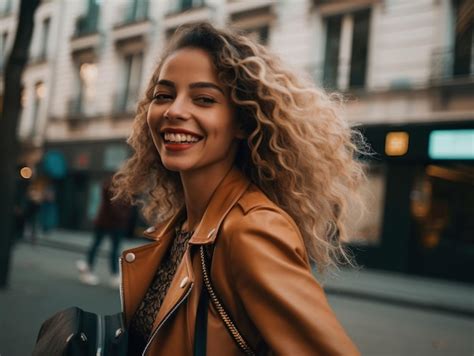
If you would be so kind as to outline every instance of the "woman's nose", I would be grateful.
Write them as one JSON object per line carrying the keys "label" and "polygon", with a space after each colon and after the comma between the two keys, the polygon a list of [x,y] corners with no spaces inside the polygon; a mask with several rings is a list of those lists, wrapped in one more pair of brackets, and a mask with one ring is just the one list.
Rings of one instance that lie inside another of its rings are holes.
{"label": "woman's nose", "polygon": [[171,104],[164,114],[164,117],[168,119],[177,119],[186,120],[190,118],[191,116],[187,103],[185,99],[176,98]]}

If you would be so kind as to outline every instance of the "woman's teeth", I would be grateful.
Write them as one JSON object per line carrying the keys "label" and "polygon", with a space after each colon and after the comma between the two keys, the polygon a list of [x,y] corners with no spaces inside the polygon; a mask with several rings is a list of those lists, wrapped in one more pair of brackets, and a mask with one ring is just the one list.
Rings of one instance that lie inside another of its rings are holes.
{"label": "woman's teeth", "polygon": [[191,143],[196,142],[200,140],[198,137],[188,134],[174,133],[165,133],[164,136],[165,141],[175,143]]}

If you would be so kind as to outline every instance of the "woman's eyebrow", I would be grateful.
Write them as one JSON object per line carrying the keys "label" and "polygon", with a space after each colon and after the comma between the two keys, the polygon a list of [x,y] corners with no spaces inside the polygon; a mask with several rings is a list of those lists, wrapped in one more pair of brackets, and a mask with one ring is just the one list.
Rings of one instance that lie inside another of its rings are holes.
{"label": "woman's eyebrow", "polygon": [[161,80],[160,80],[155,84],[157,85],[161,85],[173,88],[175,88],[175,84],[171,81],[163,79]]}
{"label": "woman's eyebrow", "polygon": [[224,95],[226,95],[225,94],[222,88],[215,84],[210,82],[195,82],[197,83],[192,83],[188,86],[192,89],[197,88],[212,88],[217,90],[220,92]]}
{"label": "woman's eyebrow", "polygon": [[[190,89],[201,88],[211,88],[217,90],[223,94],[224,96],[225,94],[222,88],[216,84],[215,84],[211,82],[194,82],[196,83],[191,83],[189,86]],[[169,80],[164,79],[160,79],[156,84],[156,85],[160,85],[175,89],[175,83]]]}

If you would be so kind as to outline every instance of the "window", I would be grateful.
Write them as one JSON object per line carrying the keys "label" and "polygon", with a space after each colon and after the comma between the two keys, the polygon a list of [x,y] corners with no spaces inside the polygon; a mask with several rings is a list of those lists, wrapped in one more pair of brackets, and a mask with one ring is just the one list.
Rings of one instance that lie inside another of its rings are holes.
{"label": "window", "polygon": [[382,232],[384,207],[385,203],[386,179],[386,166],[382,165],[369,165],[366,171],[367,179],[360,188],[360,192],[364,207],[362,214],[360,210],[360,206],[348,206],[349,218],[348,220],[350,225],[348,229],[349,235],[344,242],[355,245],[374,246],[380,245]]}
{"label": "window", "polygon": [[194,7],[199,7],[204,5],[204,0],[180,0],[176,1],[170,2],[171,6],[170,11],[172,13],[181,12],[192,9]]}
{"label": "window", "polygon": [[97,32],[101,2],[100,0],[88,0],[88,8],[86,13],[78,18],[76,24],[76,31],[75,35],[78,36],[88,35]]}
{"label": "window", "polygon": [[8,32],[4,32],[1,37],[0,40],[0,70],[3,71],[4,67],[6,64],[7,59],[6,57],[7,53],[7,48]]}
{"label": "window", "polygon": [[116,99],[116,112],[122,113],[125,112],[132,112],[136,104],[141,78],[143,55],[142,51],[137,53],[127,54],[124,56],[123,67],[123,82],[121,91]]}
{"label": "window", "polygon": [[471,0],[458,0],[453,2],[455,15],[455,36],[454,47],[453,70],[453,76],[471,75],[474,71],[474,58],[473,54],[474,30],[473,32],[474,24],[472,17],[472,5]]}
{"label": "window", "polygon": [[131,23],[141,21],[146,19],[147,17],[148,1],[146,0],[133,0],[127,9],[125,22],[127,23]]}
{"label": "window", "polygon": [[32,113],[33,115],[30,136],[33,137],[37,135],[37,133],[41,104],[46,94],[46,88],[43,82],[37,82],[35,85],[35,94],[33,104]]}
{"label": "window", "polygon": [[11,0],[8,0],[0,2],[0,16],[2,16],[10,14],[12,9],[12,2]]}
{"label": "window", "polygon": [[69,106],[68,110],[69,114],[73,119],[79,116],[90,115],[94,113],[94,105],[97,74],[97,64],[92,62],[85,61],[78,66],[77,79],[77,88],[76,90],[77,94],[73,98],[69,100]]}
{"label": "window", "polygon": [[364,11],[361,11],[354,14],[354,27],[353,31],[351,55],[350,76],[349,87],[363,87],[365,84],[367,61],[369,30],[369,23],[370,13],[368,9]]}
{"label": "window", "polygon": [[369,8],[353,13],[333,16],[326,18],[326,36],[325,55],[323,67],[323,86],[330,88],[334,88],[345,89],[365,86],[367,67],[367,62],[369,31],[370,13]]}
{"label": "window", "polygon": [[42,33],[40,54],[39,58],[41,59],[45,59],[47,58],[47,54],[48,38],[50,30],[50,18],[47,18],[43,20],[42,27]]}
{"label": "window", "polygon": [[266,25],[256,28],[246,29],[245,32],[248,37],[257,42],[263,45],[267,45],[268,41],[269,33],[269,29],[268,25]]}
{"label": "window", "polygon": [[333,88],[337,86],[337,82],[339,63],[340,40],[341,30],[342,16],[338,16],[336,17],[332,17],[327,19],[326,24],[326,37],[325,56],[324,65],[323,84],[328,87]]}

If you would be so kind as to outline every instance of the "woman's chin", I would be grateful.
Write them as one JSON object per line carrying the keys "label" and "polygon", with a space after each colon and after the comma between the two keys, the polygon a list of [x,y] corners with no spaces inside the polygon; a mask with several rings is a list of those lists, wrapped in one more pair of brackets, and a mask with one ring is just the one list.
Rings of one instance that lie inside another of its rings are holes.
{"label": "woman's chin", "polygon": [[168,170],[170,171],[177,172],[182,172],[190,169],[189,165],[183,164],[184,163],[172,162],[162,161],[163,166]]}

